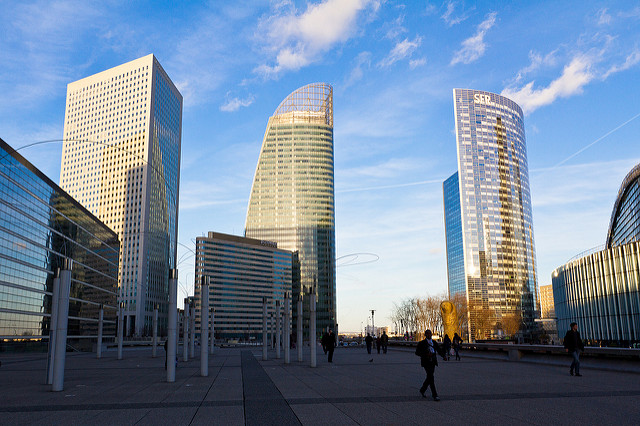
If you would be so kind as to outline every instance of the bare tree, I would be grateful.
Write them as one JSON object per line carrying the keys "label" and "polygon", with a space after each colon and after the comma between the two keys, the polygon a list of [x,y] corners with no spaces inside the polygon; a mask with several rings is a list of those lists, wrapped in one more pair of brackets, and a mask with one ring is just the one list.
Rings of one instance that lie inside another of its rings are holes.
{"label": "bare tree", "polygon": [[468,305],[470,321],[471,321],[471,331],[475,339],[476,340],[485,339],[490,337],[495,323],[495,315],[492,309],[485,305],[475,300],[471,300]]}
{"label": "bare tree", "polygon": [[502,329],[507,336],[513,338],[516,334],[521,329],[522,321],[522,317],[520,311],[515,311],[507,314],[503,314],[500,321]]}
{"label": "bare tree", "polygon": [[457,317],[457,323],[458,329],[461,333],[460,337],[465,340],[469,340],[469,332],[468,325],[469,327],[468,312],[468,305],[465,293],[456,293],[453,297],[449,299],[456,307]]}

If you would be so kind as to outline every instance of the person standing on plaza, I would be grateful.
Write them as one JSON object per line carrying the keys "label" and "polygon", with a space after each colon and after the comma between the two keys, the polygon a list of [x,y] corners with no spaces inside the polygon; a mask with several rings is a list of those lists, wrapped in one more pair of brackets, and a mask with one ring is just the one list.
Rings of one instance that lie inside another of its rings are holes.
{"label": "person standing on plaza", "polygon": [[379,334],[377,338],[376,336],[376,345],[377,353],[380,354],[381,348],[381,338]]}
{"label": "person standing on plaza", "polygon": [[386,331],[383,331],[383,333],[380,339],[381,347],[382,345],[383,353],[386,354],[387,352],[388,340],[388,336],[386,333]]}
{"label": "person standing on plaza", "polygon": [[334,351],[336,344],[336,337],[332,330],[330,329],[328,335],[327,333],[326,346],[326,350],[328,354],[328,362],[332,364],[332,360]]}
{"label": "person standing on plaza", "polygon": [[365,338],[366,346],[368,354],[371,354],[372,348],[373,339],[369,332]]}
{"label": "person standing on plaza", "polygon": [[449,353],[452,346],[452,342],[448,334],[445,334],[445,336],[443,340],[443,349],[444,355],[443,359],[446,361],[450,360],[449,359],[450,353]]}
{"label": "person standing on plaza", "polygon": [[564,344],[565,350],[573,357],[572,362],[570,366],[570,375],[574,377],[574,369],[575,371],[575,376],[582,376],[580,373],[580,354],[584,349],[584,345],[580,337],[578,330],[577,323],[573,322],[570,324],[570,328],[567,332],[564,339]]}
{"label": "person standing on plaza", "polygon": [[455,360],[460,361],[461,357],[460,359],[459,351],[461,347],[462,341],[462,339],[456,332],[452,341],[452,346],[454,350],[455,354]]}
{"label": "person standing on plaza", "polygon": [[436,341],[432,340],[432,332],[428,328],[425,332],[425,339],[419,342],[416,348],[415,354],[421,357],[421,365],[425,370],[426,374],[426,378],[421,387],[420,390],[422,397],[426,398],[425,392],[429,386],[431,389],[432,397],[434,401],[441,401],[437,394],[434,378],[435,367],[438,365],[437,356],[438,354],[442,355],[442,350]]}

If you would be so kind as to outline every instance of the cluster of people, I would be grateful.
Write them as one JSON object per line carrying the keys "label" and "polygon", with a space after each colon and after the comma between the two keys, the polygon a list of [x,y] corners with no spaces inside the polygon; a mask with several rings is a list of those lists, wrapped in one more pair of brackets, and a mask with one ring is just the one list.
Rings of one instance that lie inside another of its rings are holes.
{"label": "cluster of people", "polygon": [[384,330],[381,336],[380,334],[375,340],[374,339],[369,332],[365,339],[368,354],[371,354],[374,341],[375,341],[377,352],[379,355],[382,349],[383,354],[387,354],[388,340],[388,336]]}

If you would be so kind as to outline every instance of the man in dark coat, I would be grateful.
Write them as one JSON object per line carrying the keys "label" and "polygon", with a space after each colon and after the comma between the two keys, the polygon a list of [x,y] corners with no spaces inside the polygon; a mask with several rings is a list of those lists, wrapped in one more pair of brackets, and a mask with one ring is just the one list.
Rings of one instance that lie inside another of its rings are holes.
{"label": "man in dark coat", "polygon": [[365,338],[366,346],[368,354],[371,354],[372,345],[373,339],[369,332]]}
{"label": "man in dark coat", "polygon": [[570,328],[567,332],[564,338],[564,345],[565,349],[573,358],[572,362],[570,366],[570,375],[574,377],[574,369],[575,371],[575,376],[582,376],[580,373],[580,362],[579,358],[580,354],[584,349],[584,345],[577,330],[577,323],[573,322],[570,324]]}
{"label": "man in dark coat", "polygon": [[327,345],[328,337],[328,333],[324,332],[321,338],[321,343],[325,356],[327,353],[328,348]]}
{"label": "man in dark coat", "polygon": [[336,337],[332,330],[329,330],[329,332],[327,336],[326,349],[328,353],[328,362],[332,364],[332,359],[334,351],[336,344]]}
{"label": "man in dark coat", "polygon": [[384,355],[385,354],[387,353],[388,340],[388,336],[386,333],[386,331],[383,331],[383,333],[380,339]]}
{"label": "man in dark coat", "polygon": [[421,360],[421,365],[425,370],[426,374],[426,378],[420,390],[421,395],[426,398],[425,392],[430,386],[432,395],[434,401],[441,401],[437,394],[434,379],[435,368],[438,364],[437,357],[438,354],[443,354],[441,347],[436,341],[432,340],[432,331],[427,329],[425,332],[425,339],[419,342],[416,349],[416,355],[420,356]]}

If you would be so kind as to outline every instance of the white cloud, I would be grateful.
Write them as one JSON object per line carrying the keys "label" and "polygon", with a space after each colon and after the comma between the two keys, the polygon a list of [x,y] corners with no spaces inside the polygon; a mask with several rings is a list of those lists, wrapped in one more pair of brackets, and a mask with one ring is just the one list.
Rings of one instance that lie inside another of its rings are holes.
{"label": "white cloud", "polygon": [[[464,12],[460,15],[454,15],[455,10],[456,6],[456,2],[449,1],[445,11],[441,17],[444,21],[447,26],[451,27],[464,21],[469,18],[469,12]],[[476,8],[470,9],[472,10]]]}
{"label": "white cloud", "polygon": [[550,104],[558,98],[565,98],[582,92],[584,86],[594,78],[594,74],[591,70],[595,58],[585,55],[581,55],[574,58],[569,65],[565,66],[561,76],[554,80],[546,87],[538,89],[534,89],[534,80],[528,83],[520,89],[507,88],[502,91],[502,95],[512,100],[522,107],[525,113],[529,113],[542,106]]}
{"label": "white cloud", "polygon": [[351,71],[345,83],[345,88],[351,85],[357,81],[361,80],[364,75],[364,67],[369,68],[371,64],[371,52],[361,52],[356,58],[354,67]]}
{"label": "white cloud", "polygon": [[247,107],[251,105],[254,101],[254,97],[251,95],[244,99],[236,97],[231,98],[227,98],[226,102],[220,106],[219,110],[226,112],[232,112],[236,111],[242,107]]}
{"label": "white cloud", "polygon": [[410,60],[409,64],[411,69],[414,69],[425,64],[426,64],[426,58],[423,57],[423,58],[412,60]]}
{"label": "white cloud", "polygon": [[607,25],[611,23],[612,21],[612,16],[607,13],[608,9],[606,8],[602,8],[604,9],[599,10],[597,14],[597,21],[598,25]]}
{"label": "white cloud", "polygon": [[422,41],[422,37],[416,36],[413,40],[409,41],[406,37],[403,41],[397,43],[388,55],[383,60],[379,62],[378,66],[383,67],[387,67],[398,61],[408,58],[413,54],[420,45]]}
{"label": "white cloud", "polygon": [[451,61],[450,65],[454,65],[458,63],[468,64],[475,61],[485,54],[486,45],[484,38],[488,30],[492,28],[495,23],[497,13],[492,11],[487,17],[478,27],[475,35],[463,41],[461,49],[457,51]]}
{"label": "white cloud", "polygon": [[534,51],[529,51],[530,64],[518,71],[515,81],[516,83],[521,81],[525,76],[543,67],[552,66],[557,63],[557,50],[553,50],[553,51],[544,56]]}
{"label": "white cloud", "polygon": [[376,7],[375,3],[369,0],[328,0],[319,4],[310,4],[304,13],[299,14],[294,10],[288,14],[272,16],[260,22],[260,38],[265,38],[268,51],[275,55],[275,65],[261,64],[253,70],[265,78],[274,77],[285,70],[297,70],[319,59],[322,54],[337,44],[348,40],[355,32],[358,13],[370,4]]}
{"label": "white cloud", "polygon": [[612,74],[622,71],[624,71],[640,63],[640,51],[636,48],[633,52],[626,57],[625,62],[620,65],[613,65],[603,74],[602,78],[603,80],[607,78]]}

